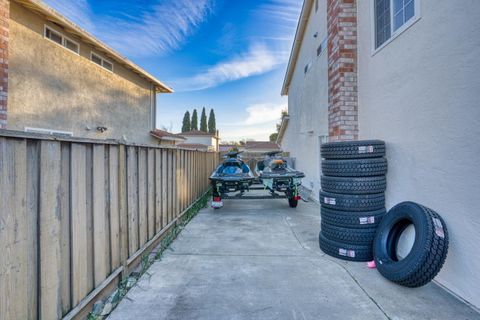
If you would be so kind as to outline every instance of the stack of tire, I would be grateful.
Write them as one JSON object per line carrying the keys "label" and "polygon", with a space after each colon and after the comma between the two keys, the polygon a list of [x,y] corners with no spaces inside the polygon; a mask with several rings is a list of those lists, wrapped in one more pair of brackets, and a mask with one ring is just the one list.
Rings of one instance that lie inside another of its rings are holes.
{"label": "stack of tire", "polygon": [[322,166],[322,172],[320,197],[321,209],[321,231],[319,237],[320,248],[327,254],[337,258],[353,261],[373,261],[373,243],[377,227],[385,213],[385,200],[387,161],[385,157],[385,142],[378,140],[365,140],[363,141],[335,142],[326,143],[321,146]]}

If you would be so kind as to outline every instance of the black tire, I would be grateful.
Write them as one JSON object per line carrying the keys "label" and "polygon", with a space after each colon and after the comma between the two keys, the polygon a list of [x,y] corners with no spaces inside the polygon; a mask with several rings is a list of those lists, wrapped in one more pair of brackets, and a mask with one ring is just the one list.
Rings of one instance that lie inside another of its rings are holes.
{"label": "black tire", "polygon": [[375,194],[367,195],[350,195],[331,193],[323,191],[320,191],[320,202],[322,206],[333,209],[337,210],[348,211],[353,211],[357,212],[362,211],[370,211],[382,209],[385,207],[385,198],[384,193]]}
{"label": "black tire", "polygon": [[321,221],[331,225],[347,228],[356,228],[360,229],[369,228],[376,228],[385,214],[386,213],[384,208],[379,210],[358,212],[352,211],[343,211],[331,209],[323,206],[321,208]]}
{"label": "black tire", "polygon": [[298,204],[298,200],[292,199],[288,199],[289,205],[292,208],[296,208]]}
{"label": "black tire", "polygon": [[[384,217],[377,230],[377,234],[374,241],[374,253],[376,265],[379,272],[386,278],[401,285],[409,287],[419,287],[424,285],[431,281],[438,273],[444,264],[447,254],[449,241],[447,228],[442,218],[435,211],[413,202],[403,202],[392,208]],[[409,254],[401,260],[397,257],[396,247],[400,236],[405,229],[409,224],[413,224],[416,232],[413,246]]]}
{"label": "black tire", "polygon": [[382,158],[361,159],[345,160],[322,160],[322,171],[323,175],[327,176],[348,177],[361,177],[376,176],[385,175],[387,172],[387,162],[386,158],[382,157]]}
{"label": "black tire", "polygon": [[362,262],[371,261],[373,258],[372,248],[371,245],[358,245],[346,244],[330,240],[325,237],[321,232],[319,235],[319,244],[322,251],[327,254],[333,257],[345,260],[352,261],[360,261]]}
{"label": "black tire", "polygon": [[358,141],[332,142],[323,144],[321,147],[321,154],[322,158],[327,159],[349,159],[372,158],[381,157],[385,156],[385,142],[380,140],[360,140]]}
{"label": "black tire", "polygon": [[364,177],[359,177],[355,178],[349,177],[339,177],[321,176],[321,186],[322,190],[328,192],[344,194],[372,194],[384,192],[386,189],[386,176]]}
{"label": "black tire", "polygon": [[376,231],[376,228],[353,229],[341,227],[330,225],[322,220],[321,225],[321,229],[322,233],[327,239],[347,244],[358,245],[367,245],[372,246]]}

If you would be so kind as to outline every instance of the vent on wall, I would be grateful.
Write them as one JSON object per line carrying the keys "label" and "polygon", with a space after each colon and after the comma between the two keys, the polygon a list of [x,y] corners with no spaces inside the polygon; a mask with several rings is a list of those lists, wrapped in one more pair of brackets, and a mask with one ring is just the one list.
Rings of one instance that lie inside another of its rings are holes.
{"label": "vent on wall", "polygon": [[327,38],[325,38],[322,42],[317,49],[317,56],[320,56],[325,50],[327,46]]}
{"label": "vent on wall", "polygon": [[306,74],[309,70],[311,68],[312,64],[310,61],[306,66],[305,64],[304,73]]}

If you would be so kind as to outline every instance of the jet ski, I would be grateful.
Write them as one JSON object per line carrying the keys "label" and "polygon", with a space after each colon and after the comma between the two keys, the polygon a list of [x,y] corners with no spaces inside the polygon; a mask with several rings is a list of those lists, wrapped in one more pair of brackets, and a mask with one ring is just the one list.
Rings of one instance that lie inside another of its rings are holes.
{"label": "jet ski", "polygon": [[305,173],[293,169],[289,163],[289,159],[285,158],[281,156],[281,151],[267,153],[264,160],[258,161],[255,168],[255,173],[257,176],[260,183],[273,194],[277,192],[285,193],[285,195],[289,202],[291,208],[297,207],[298,202],[301,198],[299,194],[299,187],[301,184],[301,180],[305,177]]}
{"label": "jet ski", "polygon": [[223,206],[222,196],[229,193],[239,192],[242,196],[244,192],[248,191],[255,178],[249,166],[241,160],[240,156],[241,152],[229,152],[224,156],[225,160],[217,167],[209,178],[211,182],[213,191],[213,196],[212,207],[217,209]]}

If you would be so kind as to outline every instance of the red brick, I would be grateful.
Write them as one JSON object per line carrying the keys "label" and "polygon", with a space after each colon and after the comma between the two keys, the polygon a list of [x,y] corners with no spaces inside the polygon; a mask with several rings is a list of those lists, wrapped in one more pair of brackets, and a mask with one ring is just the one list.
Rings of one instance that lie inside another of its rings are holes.
{"label": "red brick", "polygon": [[[332,141],[338,141],[354,139],[358,139],[358,108],[357,63],[357,29],[356,0],[327,0],[328,58],[329,122],[329,139]],[[343,108],[348,108],[348,116],[347,114]]]}

